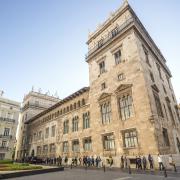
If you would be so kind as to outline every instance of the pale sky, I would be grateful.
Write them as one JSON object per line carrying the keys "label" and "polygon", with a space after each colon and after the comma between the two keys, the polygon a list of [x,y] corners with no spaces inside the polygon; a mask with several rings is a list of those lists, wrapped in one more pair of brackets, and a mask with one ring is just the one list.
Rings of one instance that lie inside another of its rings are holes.
{"label": "pale sky", "polygon": [[[84,59],[87,52],[87,47],[86,43],[88,36],[88,30],[92,31],[96,29],[97,25],[104,22],[111,12],[119,8],[123,1],[121,0],[0,0],[0,73],[0,89],[5,91],[4,96],[17,101],[22,101],[24,94],[28,94],[33,85],[37,91],[40,87],[45,94],[48,90],[53,94],[57,91],[60,97],[63,98],[83,87],[89,85],[88,66]],[[173,76],[172,81],[177,99],[180,100],[180,62],[179,57],[180,45],[180,25],[179,21],[180,17],[180,0],[153,0],[149,1],[141,0],[129,0],[130,4],[167,60],[167,64],[171,71]]]}

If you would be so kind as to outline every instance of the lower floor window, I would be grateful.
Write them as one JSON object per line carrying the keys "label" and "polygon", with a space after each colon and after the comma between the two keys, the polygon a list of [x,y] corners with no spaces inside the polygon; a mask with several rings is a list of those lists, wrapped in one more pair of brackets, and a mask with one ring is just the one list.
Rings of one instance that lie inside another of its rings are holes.
{"label": "lower floor window", "polygon": [[75,152],[79,152],[79,141],[78,140],[74,140],[73,142],[72,140],[72,151]]}
{"label": "lower floor window", "polygon": [[37,155],[40,155],[41,153],[41,147],[39,145],[37,148]]}
{"label": "lower floor window", "polygon": [[84,139],[84,149],[85,151],[89,151],[92,150],[92,143],[91,138],[88,138]]}
{"label": "lower floor window", "polygon": [[50,153],[54,153],[56,149],[55,144],[53,143],[51,144],[50,145]]}
{"label": "lower floor window", "polygon": [[0,160],[1,160],[5,159],[5,153],[0,153]]}
{"label": "lower floor window", "polygon": [[68,151],[68,141],[64,141],[66,142],[63,142],[63,152],[67,153]]}
{"label": "lower floor window", "polygon": [[44,154],[48,154],[48,145],[44,145],[43,148],[43,152]]}
{"label": "lower floor window", "polygon": [[111,150],[115,149],[115,145],[114,136],[113,134],[108,134],[110,135],[105,135],[103,138],[103,143],[105,151],[106,150]]}
{"label": "lower floor window", "polygon": [[123,135],[124,141],[124,147],[128,148],[133,147],[137,147],[138,142],[137,139],[137,133],[135,129],[133,130],[124,131]]}

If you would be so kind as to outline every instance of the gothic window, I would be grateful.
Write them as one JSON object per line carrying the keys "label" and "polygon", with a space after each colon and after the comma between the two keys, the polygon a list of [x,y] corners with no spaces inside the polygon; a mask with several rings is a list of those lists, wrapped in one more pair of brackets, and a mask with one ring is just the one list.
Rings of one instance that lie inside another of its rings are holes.
{"label": "gothic window", "polygon": [[132,130],[127,130],[123,131],[123,135],[124,147],[127,148],[137,147],[138,143],[137,136],[137,131],[134,129],[130,129]]}
{"label": "gothic window", "polygon": [[118,33],[118,27],[115,27],[111,32],[111,36],[112,38],[116,36]]}
{"label": "gothic window", "polygon": [[150,77],[152,82],[154,83],[155,82],[154,77],[152,72],[150,72]]}
{"label": "gothic window", "polygon": [[75,152],[79,152],[79,140],[73,140],[72,143],[72,151]]}
{"label": "gothic window", "polygon": [[92,150],[92,144],[91,137],[87,138],[85,138],[83,142],[84,142],[83,147],[84,147],[84,151],[88,151]]}
{"label": "gothic window", "polygon": [[171,105],[169,99],[170,98],[166,98],[166,102],[168,109],[171,120],[174,125],[175,125],[175,122],[173,114],[171,107]]}
{"label": "gothic window", "polygon": [[82,99],[82,105],[85,105],[85,99]]}
{"label": "gothic window", "polygon": [[88,111],[87,113],[83,113],[83,129],[91,128],[90,127],[90,116]]}
{"label": "gothic window", "polygon": [[103,61],[99,63],[99,68],[100,74],[104,73],[105,71],[105,62]]}
{"label": "gothic window", "polygon": [[156,64],[158,70],[159,76],[162,80],[162,78],[161,69],[159,64],[157,62]]}
{"label": "gothic window", "polygon": [[165,146],[170,146],[169,137],[168,138],[168,133],[167,129],[163,128],[162,135],[163,133],[163,138]]}
{"label": "gothic window", "polygon": [[9,136],[10,134],[10,128],[5,128],[4,131],[4,136]]}
{"label": "gothic window", "polygon": [[103,136],[103,145],[105,150],[111,150],[115,149],[115,142],[113,132],[112,134],[108,134]]}
{"label": "gothic window", "polygon": [[157,111],[158,116],[160,117],[164,117],[161,104],[159,97],[159,95],[157,93],[153,92],[154,97]]}
{"label": "gothic window", "polygon": [[101,112],[102,122],[103,124],[110,123],[111,119],[111,108],[110,101],[106,101],[102,103],[101,106]]}
{"label": "gothic window", "polygon": [[67,119],[65,122],[64,120],[63,127],[63,133],[66,134],[69,132],[69,121]]}
{"label": "gothic window", "polygon": [[76,103],[74,103],[74,109],[76,109]]}
{"label": "gothic window", "polygon": [[55,137],[55,133],[56,127],[55,125],[51,127],[51,137]]}
{"label": "gothic window", "polygon": [[118,51],[114,53],[115,64],[117,65],[118,64],[121,62],[121,50],[118,50]]}
{"label": "gothic window", "polygon": [[48,138],[49,136],[49,128],[50,127],[46,128],[45,133],[45,138]]}
{"label": "gothic window", "polygon": [[70,110],[73,110],[73,105],[71,103],[70,108]]}
{"label": "gothic window", "polygon": [[80,101],[79,100],[78,103],[78,109],[81,105]]}
{"label": "gothic window", "polygon": [[63,152],[66,153],[68,152],[69,148],[68,141],[64,141],[66,142],[63,142]]}
{"label": "gothic window", "polygon": [[151,67],[149,59],[149,54],[147,49],[143,46],[145,56],[145,60],[147,64]]}
{"label": "gothic window", "polygon": [[78,116],[75,116],[72,120],[72,132],[74,132],[78,131],[78,118],[79,120]]}
{"label": "gothic window", "polygon": [[132,101],[133,103],[132,96],[129,94],[124,94],[126,95],[121,95],[123,96],[119,97],[119,103],[120,111],[121,119],[124,120],[125,120],[133,116],[133,105]]}
{"label": "gothic window", "polygon": [[56,147],[54,143],[51,143],[50,146],[50,153],[55,153],[56,149]]}

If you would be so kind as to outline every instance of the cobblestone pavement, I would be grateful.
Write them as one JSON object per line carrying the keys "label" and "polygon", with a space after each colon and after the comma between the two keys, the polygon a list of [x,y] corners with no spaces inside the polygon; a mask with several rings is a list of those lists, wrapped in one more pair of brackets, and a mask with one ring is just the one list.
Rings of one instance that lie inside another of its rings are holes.
{"label": "cobblestone pavement", "polygon": [[164,177],[163,174],[154,175],[146,174],[137,174],[131,173],[133,174],[128,174],[127,172],[123,172],[117,171],[108,170],[105,172],[102,170],[96,170],[74,169],[67,168],[62,172],[58,172],[43,174],[39,175],[35,175],[17,178],[13,178],[10,180],[132,180],[130,179],[137,180],[161,180],[165,179],[170,180],[178,180],[180,179],[180,175],[179,173],[175,174],[173,173],[169,174],[167,178]]}

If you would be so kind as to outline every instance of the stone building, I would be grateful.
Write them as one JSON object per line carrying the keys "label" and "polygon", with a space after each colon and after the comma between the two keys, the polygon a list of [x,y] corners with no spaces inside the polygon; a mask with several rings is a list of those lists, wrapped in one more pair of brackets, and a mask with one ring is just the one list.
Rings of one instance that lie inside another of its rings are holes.
{"label": "stone building", "polygon": [[180,120],[178,107],[171,81],[172,75],[166,64],[166,60],[126,0],[123,5],[115,12],[94,32],[90,34],[87,42],[88,46],[88,53],[86,57],[86,61],[89,66],[89,73],[90,87],[85,87],[59,102],[50,108],[44,111],[27,121],[28,127],[28,155],[33,155],[41,157],[53,157],[61,155],[70,157],[88,155],[99,155],[103,157],[113,156],[115,164],[118,163],[120,155],[125,155],[132,158],[138,155],[148,155],[150,152],[152,155],[163,154],[180,154]]}
{"label": "stone building", "polygon": [[12,159],[12,156],[14,151],[14,147],[16,140],[16,132],[18,121],[19,114],[20,110],[20,103],[6,98],[2,97],[2,91],[0,91],[0,160],[5,159]]}
{"label": "stone building", "polygon": [[19,121],[17,137],[16,151],[15,155],[15,159],[21,159],[25,157],[26,156],[27,146],[27,125],[24,123],[26,122],[33,117],[43,111],[47,109],[55,104],[60,101],[59,98],[51,96],[48,93],[44,94],[40,93],[42,92],[35,92],[32,88],[32,91],[31,91],[24,97],[20,114]]}

